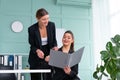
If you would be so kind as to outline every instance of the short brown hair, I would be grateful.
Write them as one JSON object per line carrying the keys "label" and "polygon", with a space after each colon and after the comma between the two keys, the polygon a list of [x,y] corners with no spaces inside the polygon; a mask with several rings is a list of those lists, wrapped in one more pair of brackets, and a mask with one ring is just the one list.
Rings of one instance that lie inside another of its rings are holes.
{"label": "short brown hair", "polygon": [[36,18],[40,19],[42,16],[48,15],[47,9],[46,11],[44,8],[40,8],[42,9],[38,9],[36,13]]}

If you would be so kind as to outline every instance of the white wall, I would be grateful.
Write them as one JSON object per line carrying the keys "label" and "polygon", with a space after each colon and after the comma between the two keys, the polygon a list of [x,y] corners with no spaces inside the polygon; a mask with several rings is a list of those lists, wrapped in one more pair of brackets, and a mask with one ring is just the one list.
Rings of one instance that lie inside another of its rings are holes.
{"label": "white wall", "polygon": [[[101,64],[100,55],[100,51],[104,49],[105,49],[106,44],[109,40],[110,42],[110,31],[109,20],[108,13],[108,9],[107,5],[108,7],[107,0],[92,0],[93,15],[93,36],[94,40],[93,38],[94,42],[94,67],[96,70],[96,66],[97,64]],[[103,80],[106,80],[106,78],[103,78]]]}

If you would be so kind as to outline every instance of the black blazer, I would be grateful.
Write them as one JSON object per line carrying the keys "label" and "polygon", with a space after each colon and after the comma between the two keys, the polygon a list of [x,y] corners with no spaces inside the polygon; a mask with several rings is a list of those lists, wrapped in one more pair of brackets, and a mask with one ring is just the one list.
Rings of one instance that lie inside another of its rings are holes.
{"label": "black blazer", "polygon": [[[36,23],[34,24],[28,28],[28,38],[30,46],[29,58],[28,61],[30,65],[34,65],[39,63],[38,62],[40,61],[40,57],[39,59],[36,53],[36,50],[39,49],[41,49],[42,48],[41,35],[40,35],[38,23]],[[56,36],[56,32],[55,25],[53,22],[49,22],[47,28],[46,26],[47,30],[48,43],[49,49],[50,49],[56,46],[57,46]]]}
{"label": "black blazer", "polygon": [[[55,72],[53,76],[53,80],[80,80],[78,76],[77,77],[78,71],[78,64],[74,65],[72,68],[71,66],[71,70],[70,75],[67,75],[64,71],[64,70],[60,68],[54,67]],[[71,50],[69,50],[70,55],[73,51]],[[59,51],[62,51],[62,48],[60,48]]]}

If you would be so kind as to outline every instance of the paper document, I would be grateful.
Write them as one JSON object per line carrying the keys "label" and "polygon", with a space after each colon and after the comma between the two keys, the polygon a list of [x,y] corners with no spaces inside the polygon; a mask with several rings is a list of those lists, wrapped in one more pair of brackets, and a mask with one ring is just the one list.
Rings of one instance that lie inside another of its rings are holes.
{"label": "paper document", "polygon": [[56,51],[51,49],[50,52],[50,56],[49,65],[56,67],[63,68],[66,66],[72,67],[73,66],[79,63],[82,57],[83,51],[84,51],[84,47],[83,47],[78,50],[70,54],[69,53],[67,54],[61,51]]}

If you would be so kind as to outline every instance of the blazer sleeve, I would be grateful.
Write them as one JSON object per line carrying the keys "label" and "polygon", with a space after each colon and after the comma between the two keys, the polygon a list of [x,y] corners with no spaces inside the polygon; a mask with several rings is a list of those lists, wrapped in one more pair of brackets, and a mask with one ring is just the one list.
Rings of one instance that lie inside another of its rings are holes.
{"label": "blazer sleeve", "polygon": [[71,67],[70,77],[76,77],[78,73],[78,64],[74,65],[76,66]]}
{"label": "blazer sleeve", "polygon": [[50,48],[52,48],[56,46],[57,46],[56,33],[56,28],[54,23],[53,22],[49,22],[48,27],[47,25],[47,30],[48,34],[47,32],[48,36],[48,41]]}
{"label": "blazer sleeve", "polygon": [[35,43],[34,38],[35,40],[35,35],[33,29],[29,28],[28,29],[28,38],[30,46],[30,49],[34,52],[36,52],[37,48],[35,47]]}
{"label": "blazer sleeve", "polygon": [[54,26],[53,31],[53,47],[57,46],[56,33],[56,28],[54,22],[53,24],[53,28]]}

